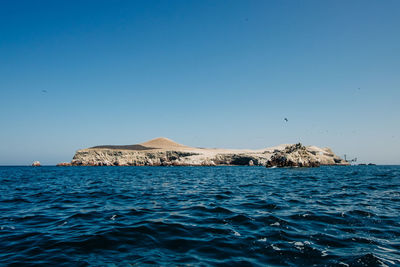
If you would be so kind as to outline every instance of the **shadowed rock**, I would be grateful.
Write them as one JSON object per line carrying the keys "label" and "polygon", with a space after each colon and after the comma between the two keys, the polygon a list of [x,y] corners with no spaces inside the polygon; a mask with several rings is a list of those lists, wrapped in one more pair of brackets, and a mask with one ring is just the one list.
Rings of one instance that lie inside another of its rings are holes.
{"label": "shadowed rock", "polygon": [[142,145],[134,144],[136,145],[103,145],[92,147],[90,148],[95,149],[107,149],[124,150],[146,150],[155,149],[151,147],[146,147]]}

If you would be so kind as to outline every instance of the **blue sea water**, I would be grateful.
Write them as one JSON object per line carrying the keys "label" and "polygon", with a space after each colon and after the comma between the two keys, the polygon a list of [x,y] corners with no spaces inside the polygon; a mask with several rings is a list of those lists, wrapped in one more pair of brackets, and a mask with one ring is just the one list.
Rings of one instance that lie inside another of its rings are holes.
{"label": "blue sea water", "polygon": [[121,266],[132,265],[257,266],[400,266],[400,166],[337,166],[335,167],[270,169],[257,167],[0,167],[0,265],[97,266],[102,265]]}

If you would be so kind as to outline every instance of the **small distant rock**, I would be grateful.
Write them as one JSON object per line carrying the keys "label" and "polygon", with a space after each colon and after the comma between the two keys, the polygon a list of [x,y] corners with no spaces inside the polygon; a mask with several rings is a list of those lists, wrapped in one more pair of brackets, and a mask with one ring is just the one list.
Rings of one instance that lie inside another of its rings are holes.
{"label": "small distant rock", "polygon": [[34,161],[32,164],[32,166],[37,167],[41,166],[40,162],[38,161]]}
{"label": "small distant rock", "polygon": [[68,162],[61,162],[63,163],[59,163],[55,166],[60,166],[58,167],[63,166],[72,166],[72,164]]}

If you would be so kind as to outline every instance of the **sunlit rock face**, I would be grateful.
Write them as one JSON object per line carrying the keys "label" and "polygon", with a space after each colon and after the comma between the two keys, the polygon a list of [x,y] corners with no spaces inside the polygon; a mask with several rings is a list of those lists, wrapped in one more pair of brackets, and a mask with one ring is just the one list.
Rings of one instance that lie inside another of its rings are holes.
{"label": "sunlit rock face", "polygon": [[280,167],[317,167],[321,165],[321,161],[318,156],[310,151],[308,151],[306,147],[299,143],[297,144],[288,146],[283,150],[274,152],[271,156],[266,165],[268,167],[275,167],[273,166]]}
{"label": "sunlit rock face", "polygon": [[236,165],[278,167],[314,167],[322,165],[347,165],[348,163],[334,154],[329,148],[322,149],[314,146],[306,147],[300,144],[290,145],[282,145],[270,148],[254,150],[217,149],[195,148],[179,144],[167,138],[157,138],[141,144],[122,146],[98,146],[77,151],[72,160],[70,165],[81,166],[79,165],[88,166],[203,166]]}

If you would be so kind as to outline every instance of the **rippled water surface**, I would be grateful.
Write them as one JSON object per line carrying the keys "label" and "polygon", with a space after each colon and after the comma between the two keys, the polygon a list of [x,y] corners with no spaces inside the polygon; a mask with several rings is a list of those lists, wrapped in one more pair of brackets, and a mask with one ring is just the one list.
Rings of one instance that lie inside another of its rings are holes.
{"label": "rippled water surface", "polygon": [[0,264],[72,265],[76,266],[113,264],[118,265],[177,265],[304,266],[400,266],[400,166],[352,166],[348,167],[324,167],[312,169],[268,169],[260,167],[57,167],[0,167]]}

